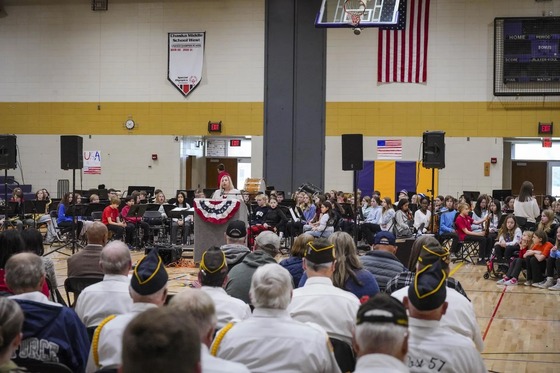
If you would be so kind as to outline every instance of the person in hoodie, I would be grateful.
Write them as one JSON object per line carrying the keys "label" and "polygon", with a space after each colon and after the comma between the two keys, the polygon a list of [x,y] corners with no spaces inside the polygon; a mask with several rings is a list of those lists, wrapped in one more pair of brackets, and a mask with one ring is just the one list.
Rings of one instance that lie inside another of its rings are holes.
{"label": "person in hoodie", "polygon": [[250,250],[246,245],[247,227],[244,221],[238,220],[233,220],[228,223],[225,234],[225,238],[226,244],[221,246],[220,248],[224,253],[227,261],[228,271],[241,262],[250,251]]}
{"label": "person in hoodie", "polygon": [[17,302],[23,311],[25,318],[22,331],[23,335],[22,342],[14,354],[16,364],[29,360],[55,361],[64,364],[74,372],[80,373],[85,371],[90,344],[85,326],[74,311],[57,303],[52,302],[40,291],[45,279],[45,273],[41,257],[33,253],[20,253],[12,256],[6,264],[6,281],[8,285],[15,293],[11,298]]}
{"label": "person in hoodie", "polygon": [[231,296],[242,300],[248,304],[250,304],[249,292],[251,283],[251,279],[257,268],[269,263],[277,263],[275,259],[279,252],[280,246],[280,237],[271,231],[263,231],[256,237],[255,242],[254,251],[250,253],[244,258],[243,262],[231,269],[229,273],[229,279],[226,285],[226,292]]}

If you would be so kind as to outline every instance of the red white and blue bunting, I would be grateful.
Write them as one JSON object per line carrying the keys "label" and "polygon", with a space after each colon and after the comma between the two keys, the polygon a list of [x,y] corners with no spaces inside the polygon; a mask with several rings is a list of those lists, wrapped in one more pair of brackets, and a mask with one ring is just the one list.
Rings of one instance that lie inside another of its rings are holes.
{"label": "red white and blue bunting", "polygon": [[200,218],[207,222],[215,224],[224,224],[231,219],[240,207],[240,201],[236,199],[215,200],[201,199],[194,199],[194,209]]}

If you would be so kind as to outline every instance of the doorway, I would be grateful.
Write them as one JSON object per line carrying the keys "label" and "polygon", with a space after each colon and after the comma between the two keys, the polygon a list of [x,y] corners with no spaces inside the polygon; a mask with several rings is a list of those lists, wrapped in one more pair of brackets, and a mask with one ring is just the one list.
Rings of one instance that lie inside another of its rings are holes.
{"label": "doorway", "polygon": [[537,199],[540,206],[542,204],[543,196],[547,194],[547,161],[519,161],[517,160],[512,162],[512,192],[515,196],[518,194],[522,183],[525,181],[533,182],[534,190],[533,194]]}
{"label": "doorway", "polygon": [[[218,176],[217,166],[221,163],[225,166],[225,170],[229,173],[234,183],[237,179],[238,167],[238,162],[237,158],[206,158],[206,188],[217,188],[219,187],[217,178]],[[238,189],[242,189],[242,186],[234,185]]]}

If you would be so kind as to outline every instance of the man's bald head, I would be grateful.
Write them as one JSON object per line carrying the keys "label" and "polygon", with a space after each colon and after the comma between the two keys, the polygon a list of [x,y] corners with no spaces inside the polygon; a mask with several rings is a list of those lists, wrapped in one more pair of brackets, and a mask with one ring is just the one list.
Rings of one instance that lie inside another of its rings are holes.
{"label": "man's bald head", "polygon": [[129,248],[123,241],[113,241],[109,243],[102,249],[100,257],[100,266],[104,274],[123,275],[127,275],[131,268],[131,257]]}
{"label": "man's bald head", "polygon": [[88,242],[90,244],[104,245],[107,241],[108,235],[108,229],[103,223],[99,222],[94,222],[89,228],[86,233]]}

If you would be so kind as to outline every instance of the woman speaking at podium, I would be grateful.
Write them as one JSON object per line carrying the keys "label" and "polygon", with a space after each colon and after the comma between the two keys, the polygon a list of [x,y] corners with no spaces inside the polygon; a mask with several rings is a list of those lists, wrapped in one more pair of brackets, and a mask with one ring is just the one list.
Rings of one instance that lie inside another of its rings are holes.
{"label": "woman speaking at podium", "polygon": [[240,191],[234,187],[232,180],[230,175],[224,175],[221,179],[220,188],[215,191],[212,196],[212,199],[237,199],[242,200],[242,195]]}

